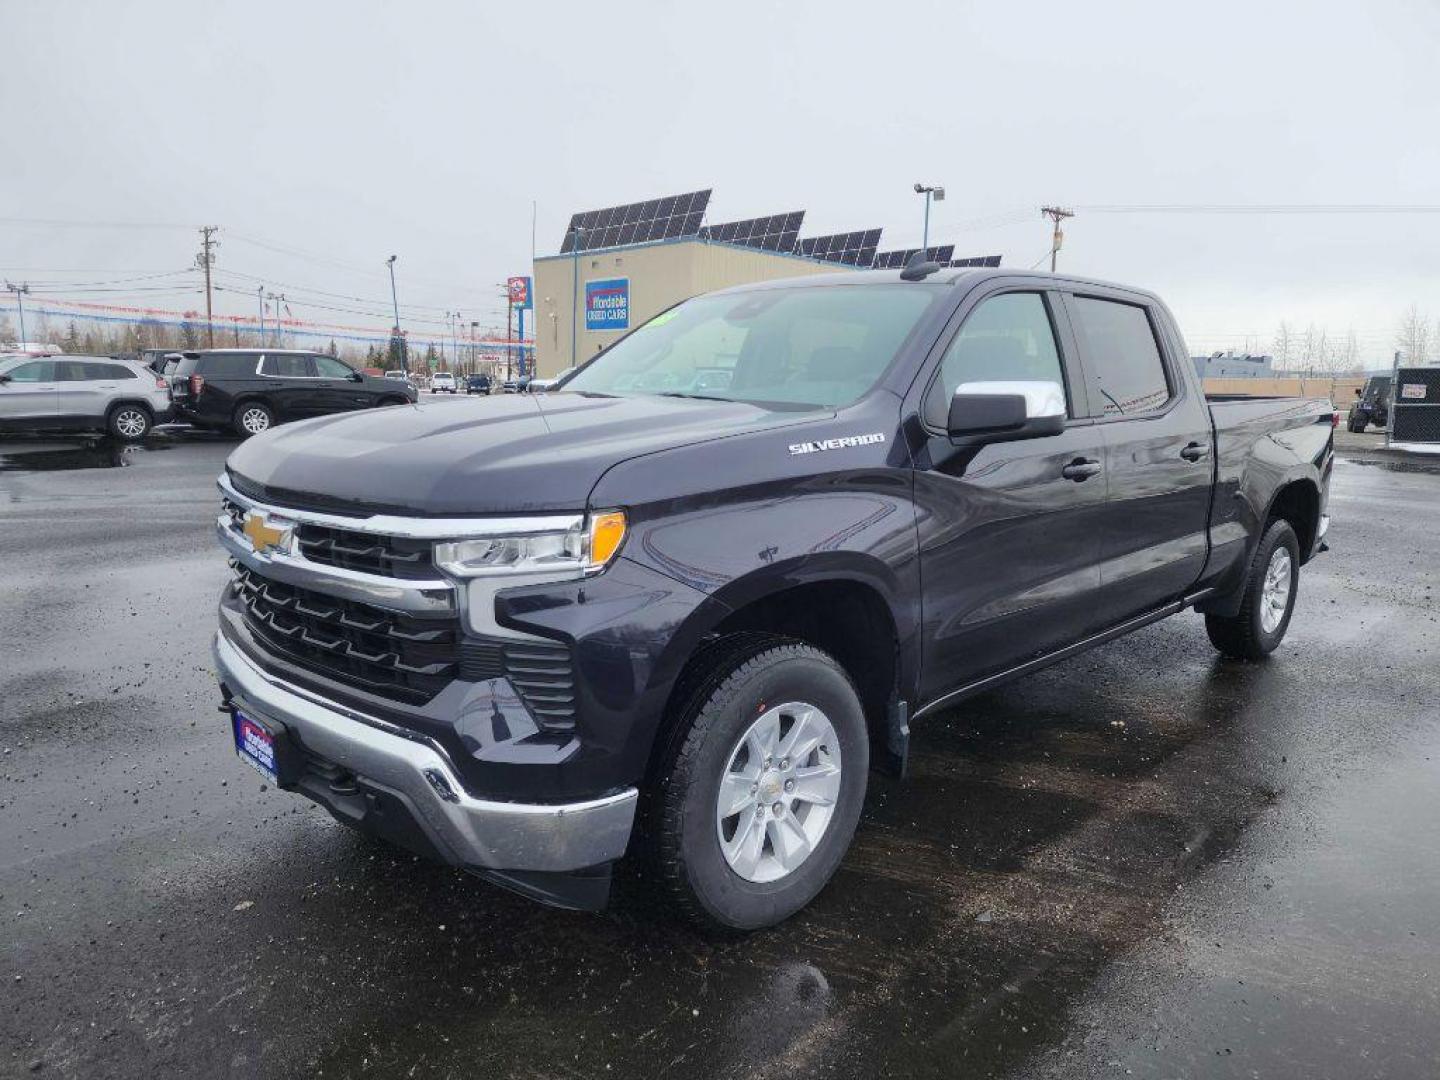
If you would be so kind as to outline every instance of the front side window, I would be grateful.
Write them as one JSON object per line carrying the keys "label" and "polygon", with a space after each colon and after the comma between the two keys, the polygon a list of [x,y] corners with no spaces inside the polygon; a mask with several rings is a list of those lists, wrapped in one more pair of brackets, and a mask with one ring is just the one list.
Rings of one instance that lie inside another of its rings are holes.
{"label": "front side window", "polygon": [[779,408],[835,408],[855,402],[877,382],[926,313],[944,294],[943,286],[878,284],[872,285],[779,288],[697,297],[655,317],[566,380],[561,391],[614,395],[651,394],[739,401]]}
{"label": "front side window", "polygon": [[1044,297],[1038,293],[1012,293],[989,297],[972,311],[944,355],[939,374],[926,400],[925,417],[928,424],[941,430],[946,426],[950,399],[963,383],[998,381],[1047,381],[1065,385],[1053,328]]}
{"label": "front side window", "polygon": [[329,356],[319,355],[313,358],[320,377],[332,379],[349,379],[353,373],[349,367],[340,361]]}
{"label": "front side window", "polygon": [[54,371],[55,365],[53,361],[36,361],[21,365],[13,369],[8,373],[11,381],[19,383],[38,383],[55,381]]}
{"label": "front side window", "polygon": [[1139,305],[1085,297],[1072,297],[1069,304],[1080,340],[1083,344],[1092,405],[1098,416],[1132,415],[1152,411],[1164,406],[1170,398],[1170,390],[1154,331],[1146,310]]}
{"label": "front side window", "polygon": [[262,373],[268,376],[287,378],[299,378],[314,377],[309,358],[303,355],[293,354],[269,354],[263,360]]}

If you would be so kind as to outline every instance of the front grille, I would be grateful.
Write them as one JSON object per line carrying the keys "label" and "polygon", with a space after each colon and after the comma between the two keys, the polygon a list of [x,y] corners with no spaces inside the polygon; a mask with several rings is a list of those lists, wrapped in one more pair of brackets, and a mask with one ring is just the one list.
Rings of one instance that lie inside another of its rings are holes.
{"label": "front grille", "polygon": [[302,523],[297,530],[297,541],[301,553],[311,561],[350,570],[388,577],[410,580],[432,579],[435,575],[431,541],[390,536]]}
{"label": "front grille", "polygon": [[570,647],[558,642],[538,641],[471,640],[462,645],[460,667],[462,679],[475,680],[504,677],[511,683],[543,730],[554,732],[572,732],[575,722],[575,683]]}
{"label": "front grille", "polygon": [[460,627],[457,618],[424,619],[272,581],[238,564],[232,591],[244,606],[247,627],[269,650],[303,667],[385,697],[423,705],[458,675]]}
{"label": "front grille", "polygon": [[[339,568],[403,580],[433,580],[436,576],[431,541],[378,534],[301,522],[296,528],[296,540],[300,553],[310,561]],[[238,534],[243,531],[246,508],[227,498],[221,501],[231,529]]]}

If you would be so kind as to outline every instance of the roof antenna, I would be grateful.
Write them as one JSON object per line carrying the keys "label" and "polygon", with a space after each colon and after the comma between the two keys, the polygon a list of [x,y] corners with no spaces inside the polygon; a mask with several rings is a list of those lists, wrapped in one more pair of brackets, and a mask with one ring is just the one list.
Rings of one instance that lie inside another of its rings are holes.
{"label": "roof antenna", "polygon": [[942,269],[941,263],[927,259],[928,250],[922,249],[916,251],[907,261],[905,266],[900,275],[901,279],[907,281],[919,281]]}

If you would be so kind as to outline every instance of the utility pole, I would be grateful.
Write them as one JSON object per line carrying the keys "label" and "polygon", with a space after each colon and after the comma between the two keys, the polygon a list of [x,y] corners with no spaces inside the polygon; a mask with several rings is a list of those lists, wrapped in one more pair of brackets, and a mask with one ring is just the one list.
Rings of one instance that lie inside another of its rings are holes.
{"label": "utility pole", "polygon": [[204,270],[207,312],[207,347],[214,348],[213,307],[212,302],[211,269],[215,258],[213,249],[219,246],[219,241],[213,238],[219,227],[205,226],[200,229],[202,240],[202,248],[196,259],[197,265]]}
{"label": "utility pole", "polygon": [[506,380],[513,378],[512,324],[514,308],[510,301],[508,285],[501,285],[501,292],[505,301],[507,314],[506,337]]}
{"label": "utility pole", "polygon": [[943,186],[935,185],[924,185],[920,183],[915,183],[913,189],[916,193],[925,195],[924,221],[921,250],[922,254],[922,261],[928,261],[929,257],[928,236],[928,227],[931,201],[943,201],[945,197],[945,190]]}
{"label": "utility pole", "polygon": [[1074,212],[1063,208],[1042,206],[1042,215],[1050,218],[1053,222],[1052,249],[1050,254],[1051,260],[1050,269],[1052,273],[1056,271],[1056,257],[1062,245],[1064,236],[1060,221],[1075,216]]}
{"label": "utility pole", "polygon": [[7,291],[15,294],[19,311],[20,344],[23,349],[27,340],[24,322],[23,307],[23,296],[31,292],[28,284],[15,285],[7,280],[6,285]]}
{"label": "utility pole", "polygon": [[283,347],[284,343],[281,334],[281,316],[280,311],[281,303],[286,299],[283,294],[276,294],[272,292],[266,295],[266,299],[271,300],[274,304],[274,320],[276,343],[277,347]]}
{"label": "utility pole", "polygon": [[259,344],[263,349],[265,342],[265,322],[264,285],[257,286],[257,298],[259,306],[259,333],[260,337]]}

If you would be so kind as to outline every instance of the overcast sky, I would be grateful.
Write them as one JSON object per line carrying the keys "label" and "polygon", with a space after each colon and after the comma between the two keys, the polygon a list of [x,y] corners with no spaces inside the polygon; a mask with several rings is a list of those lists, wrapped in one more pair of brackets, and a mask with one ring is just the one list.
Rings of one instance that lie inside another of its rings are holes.
{"label": "overcast sky", "polygon": [[[932,242],[955,242],[958,255],[1001,253],[1010,267],[1039,264],[1050,242],[1039,205],[1440,204],[1440,5],[1431,0],[1205,3],[670,3],[305,2],[0,0],[4,158],[0,173],[0,275],[12,280],[90,282],[180,271],[193,262],[199,224],[220,225],[217,311],[254,312],[256,282],[336,306],[381,311],[390,299],[384,257],[396,253],[401,301],[415,320],[456,308],[469,320],[504,324],[495,283],[530,266],[532,199],[538,206],[537,253],[556,253],[571,212],[711,186],[710,222],[806,208],[805,235],[883,225],[882,249],[919,243],[922,209],[913,182],[944,183],[950,197],[932,215]],[[1357,331],[1367,361],[1387,359],[1401,311],[1413,303],[1440,317],[1440,214],[1080,213],[1068,226],[1062,268],[1154,288],[1172,302],[1194,351],[1255,343],[1267,350],[1279,319]],[[157,291],[66,295],[178,309],[195,305],[193,273],[100,287]],[[379,327],[388,321],[291,301],[296,317]],[[31,224],[17,218],[107,225]]]}

